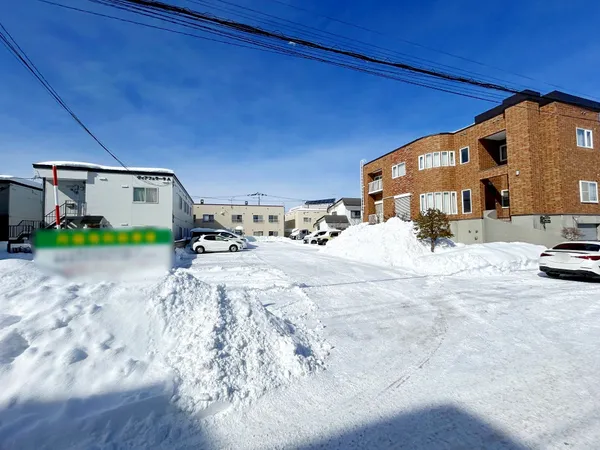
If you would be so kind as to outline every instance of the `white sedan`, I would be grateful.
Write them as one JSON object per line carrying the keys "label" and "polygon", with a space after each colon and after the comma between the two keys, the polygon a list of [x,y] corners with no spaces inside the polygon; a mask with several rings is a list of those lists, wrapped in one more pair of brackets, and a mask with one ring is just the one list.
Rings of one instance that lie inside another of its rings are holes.
{"label": "white sedan", "polygon": [[600,277],[600,241],[578,241],[576,242],[565,242],[545,251],[540,255],[539,264],[539,268],[549,276],[555,278],[561,275],[569,275],[589,277]]}
{"label": "white sedan", "polygon": [[192,250],[199,254],[206,252],[214,252],[225,251],[236,252],[240,250],[244,247],[242,241],[232,239],[216,234],[207,234],[199,237],[197,241],[193,243]]}

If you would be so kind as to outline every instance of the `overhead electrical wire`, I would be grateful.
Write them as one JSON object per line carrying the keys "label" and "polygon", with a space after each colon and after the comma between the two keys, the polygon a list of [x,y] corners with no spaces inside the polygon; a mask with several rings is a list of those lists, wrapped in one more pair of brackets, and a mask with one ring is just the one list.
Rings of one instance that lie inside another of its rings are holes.
{"label": "overhead electrical wire", "polygon": [[299,6],[279,0],[269,0],[269,1],[319,17],[364,31],[402,42],[440,54],[448,56],[478,65],[484,67],[499,71],[528,80],[541,83],[558,89],[567,90],[592,99],[599,99],[584,93],[578,92],[572,89],[567,88],[512,71],[459,55],[443,50],[424,45],[423,44],[387,34],[367,27],[319,13],[315,11]]}
{"label": "overhead electrical wire", "polygon": [[491,89],[502,92],[513,93],[519,92],[521,90],[502,85],[428,68],[420,67],[405,63],[386,60],[361,53],[352,50],[340,49],[283,33],[276,33],[254,26],[231,20],[213,16],[193,10],[153,0],[87,0],[93,3],[156,18],[183,18],[185,22],[194,21],[194,27],[229,37],[235,40],[247,40],[249,36],[254,45],[265,45],[265,39],[280,46],[293,44],[294,49],[291,53],[301,53],[304,48],[321,51],[328,56],[332,54],[348,58],[352,60],[396,69],[427,77],[432,77],[451,82],[471,85],[484,89]]}
{"label": "overhead electrical wire", "polygon": [[127,169],[124,163],[98,139],[64,101],[31,60],[0,21],[0,40],[11,54],[30,72],[59,105],[68,113],[83,130],[115,160],[123,167]]}

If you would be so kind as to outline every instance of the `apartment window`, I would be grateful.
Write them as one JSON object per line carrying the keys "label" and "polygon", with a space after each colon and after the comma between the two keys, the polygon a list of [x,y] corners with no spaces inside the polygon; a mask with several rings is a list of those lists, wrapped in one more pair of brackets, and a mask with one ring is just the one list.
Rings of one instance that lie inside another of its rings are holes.
{"label": "apartment window", "polygon": [[449,165],[451,166],[455,166],[455,153],[454,151],[450,151],[449,154]]}
{"label": "apartment window", "polygon": [[269,236],[278,236],[278,232],[276,231],[269,231]]}
{"label": "apartment window", "polygon": [[470,160],[469,147],[465,147],[465,148],[460,149],[460,164],[465,164],[469,162]]}
{"label": "apartment window", "polygon": [[501,193],[501,201],[500,201],[502,208],[509,208],[510,205],[509,192],[508,190],[501,190],[500,195]]}
{"label": "apartment window", "polygon": [[593,148],[592,130],[578,128],[576,129],[577,145],[578,147]]}
{"label": "apartment window", "polygon": [[259,236],[257,237],[263,236],[263,231],[254,231],[253,234],[253,236]]}
{"label": "apartment window", "polygon": [[278,223],[278,215],[269,215],[269,223]]}
{"label": "apartment window", "polygon": [[418,164],[419,170],[423,170],[425,167],[425,157],[424,155],[420,155],[418,159]]}
{"label": "apartment window", "polygon": [[133,187],[133,203],[158,203],[158,188],[141,188]]}
{"label": "apartment window", "polygon": [[241,215],[232,215],[232,223],[242,223],[243,221],[243,216]]}
{"label": "apartment window", "polygon": [[580,199],[582,203],[598,203],[598,195],[597,186],[598,188],[597,182],[589,181],[580,181]]}
{"label": "apartment window", "polygon": [[263,221],[263,216],[261,215],[253,215],[253,222],[256,223],[262,223]]}
{"label": "apartment window", "polygon": [[304,217],[303,220],[304,223],[311,223],[312,219],[309,217]]}
{"label": "apartment window", "polygon": [[182,197],[178,194],[179,202],[179,209],[182,210],[183,208],[183,201]]}
{"label": "apartment window", "polygon": [[448,152],[446,151],[442,152],[441,153],[441,166],[448,166],[449,164],[448,156]]}
{"label": "apartment window", "polygon": [[432,193],[428,193],[427,196],[427,209],[432,208],[432,209],[435,208],[434,201],[434,194]]}
{"label": "apartment window", "polygon": [[214,222],[214,215],[206,214],[204,214],[202,220],[202,222],[206,223],[210,223]]}
{"label": "apartment window", "polygon": [[440,167],[441,164],[440,159],[440,152],[434,152],[433,155],[433,167]]}
{"label": "apartment window", "polygon": [[443,210],[443,206],[442,202],[443,196],[441,192],[437,192],[435,193],[434,194],[434,205],[435,209],[437,209],[441,211]]}
{"label": "apartment window", "polygon": [[507,160],[507,145],[500,145],[499,150],[499,161],[502,162],[506,162]]}
{"label": "apartment window", "polygon": [[471,190],[469,189],[467,190],[463,190],[462,193],[462,210],[463,214],[468,214],[472,213],[471,194]]}
{"label": "apartment window", "polygon": [[392,166],[392,178],[396,178],[407,175],[406,174],[406,172],[405,163],[401,163],[396,165]]}
{"label": "apartment window", "polygon": [[433,155],[430,153],[429,153],[425,155],[425,166],[427,169],[432,168],[433,159]]}
{"label": "apartment window", "polygon": [[436,193],[425,193],[420,195],[420,209],[423,213],[429,209],[437,209],[446,214],[457,214],[457,206],[456,201],[457,197],[456,192],[438,192]]}
{"label": "apartment window", "polygon": [[351,211],[351,218],[354,219],[360,219],[361,217],[361,211]]}

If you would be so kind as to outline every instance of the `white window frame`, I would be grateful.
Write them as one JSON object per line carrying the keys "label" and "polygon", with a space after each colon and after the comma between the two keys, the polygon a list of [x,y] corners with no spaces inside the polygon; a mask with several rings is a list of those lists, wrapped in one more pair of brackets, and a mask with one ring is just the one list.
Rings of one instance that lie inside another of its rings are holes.
{"label": "white window frame", "polygon": [[[582,148],[586,148],[593,149],[593,131],[589,129],[586,129],[578,127],[576,129],[576,143],[578,147]],[[583,131],[583,133],[584,145],[579,145],[578,135],[579,131]],[[588,143],[588,136],[589,138],[589,145],[587,145]]]}
{"label": "white window frame", "polygon": [[[403,162],[392,166],[392,177],[393,179],[405,176],[406,172],[405,163]],[[400,169],[402,168],[403,170]]]}
{"label": "white window frame", "polygon": [[303,219],[303,223],[310,223],[312,222],[312,218],[308,217],[304,217]]}
{"label": "white window frame", "polygon": [[[135,192],[135,189],[144,189],[144,200],[142,201],[136,201],[135,198],[135,193],[133,203],[140,204],[158,204],[159,202],[159,192],[158,188],[150,188],[138,187],[134,187],[133,192]],[[153,189],[156,193],[156,201],[148,201],[149,196],[148,195],[148,191],[152,191]]]}
{"label": "white window frame", "polygon": [[[473,210],[472,198],[472,194],[471,189],[466,189],[461,191],[462,214],[472,214]],[[464,196],[464,192],[469,192],[470,211],[468,212],[465,211]]]}
{"label": "white window frame", "polygon": [[458,214],[457,201],[457,192],[453,191],[451,193],[450,191],[451,210],[451,214],[455,215]]}
{"label": "white window frame", "polygon": [[[598,200],[598,183],[595,181],[589,181],[581,180],[579,181],[580,189],[580,199],[581,203],[591,203],[595,204],[599,203]],[[592,192],[590,188],[590,184],[594,186],[595,196],[595,201],[592,200],[584,200],[583,195],[583,187],[584,183],[588,185],[588,199],[590,198],[590,192]]]}
{"label": "white window frame", "polygon": [[455,166],[455,151],[449,151],[449,166]]}
{"label": "white window frame", "polygon": [[[508,189],[506,189],[500,191],[501,197],[501,205],[503,209],[508,209],[510,206],[510,194]],[[505,206],[504,201],[505,198],[507,198],[508,200],[508,205]],[[504,195],[504,193],[507,193],[506,197]]]}
{"label": "white window frame", "polygon": [[425,212],[427,210],[426,205],[426,194],[420,194],[420,210],[421,212]]}
{"label": "white window frame", "polygon": [[441,192],[435,192],[434,195],[434,208],[440,211],[443,211],[443,193]]}
{"label": "white window frame", "polygon": [[[502,162],[507,162],[508,157],[507,150],[507,145],[505,144],[499,146],[499,161]],[[502,153],[502,151],[504,148],[504,159]]]}
{"label": "white window frame", "polygon": [[[215,221],[214,217],[216,216],[213,214],[203,214],[202,221],[202,223],[214,223]],[[207,220],[205,220],[205,216],[206,217],[210,218]],[[212,220],[209,219],[212,217]]]}
{"label": "white window frame", "polygon": [[428,169],[432,168],[433,166],[433,155],[432,153],[429,153],[425,154],[425,168]]}
{"label": "white window frame", "polygon": [[[471,147],[467,146],[460,149],[459,148],[459,152],[460,164],[466,164],[470,162],[470,148]],[[466,149],[467,151],[467,160],[463,162],[462,157],[463,152],[462,151]]]}
{"label": "white window frame", "polygon": [[426,196],[427,197],[426,204],[426,209],[433,209],[434,207],[434,193],[427,193]]}
{"label": "white window frame", "polygon": [[[440,153],[440,165],[443,167],[449,166],[449,158],[448,151],[443,151],[441,152]],[[445,157],[445,164],[444,161],[444,155]]]}
{"label": "white window frame", "polygon": [[253,215],[253,223],[264,223],[264,216],[262,215]]}
{"label": "white window frame", "polygon": [[418,158],[418,164],[419,170],[424,170],[425,168],[425,157],[424,155],[420,155]]}
{"label": "white window frame", "polygon": [[443,192],[442,195],[443,196],[442,201],[442,211],[446,214],[451,214],[452,209],[451,204],[450,196],[450,192]]}
{"label": "white window frame", "polygon": [[[440,152],[434,152],[433,155],[433,163],[432,167],[436,168],[437,167],[441,167],[441,156]],[[436,158],[437,156],[437,160],[436,162]]]}

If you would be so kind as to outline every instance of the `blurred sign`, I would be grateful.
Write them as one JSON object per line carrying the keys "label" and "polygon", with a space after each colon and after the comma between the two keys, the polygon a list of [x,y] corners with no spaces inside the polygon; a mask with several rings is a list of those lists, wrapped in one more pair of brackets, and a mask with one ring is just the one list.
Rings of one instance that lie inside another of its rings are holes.
{"label": "blurred sign", "polygon": [[69,277],[89,277],[110,281],[135,279],[164,274],[172,267],[173,243],[171,230],[152,228],[108,229],[39,230],[35,233],[33,241],[34,253],[34,262],[42,268]]}

